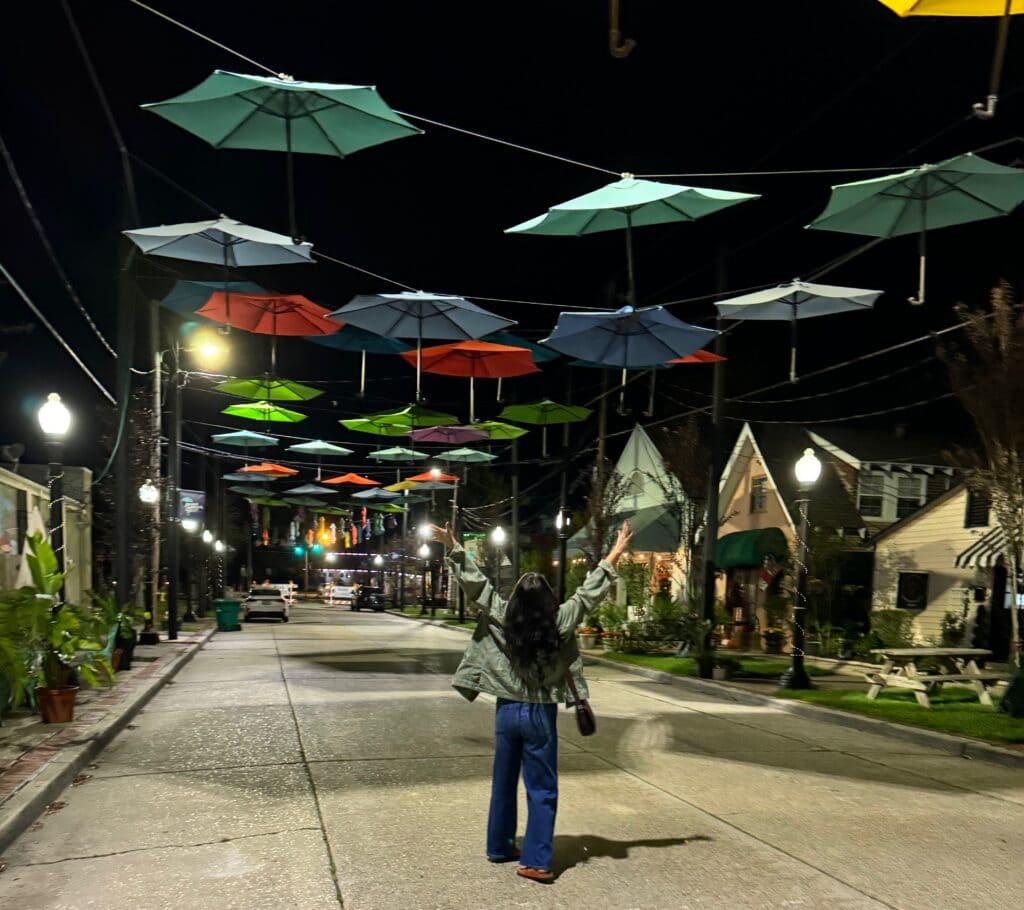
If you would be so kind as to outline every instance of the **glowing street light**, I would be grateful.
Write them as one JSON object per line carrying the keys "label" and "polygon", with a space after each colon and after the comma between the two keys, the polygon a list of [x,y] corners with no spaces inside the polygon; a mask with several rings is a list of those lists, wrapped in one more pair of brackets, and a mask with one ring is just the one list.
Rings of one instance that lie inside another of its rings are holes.
{"label": "glowing street light", "polygon": [[60,440],[65,437],[70,428],[71,420],[71,414],[67,407],[62,403],[60,396],[56,393],[50,393],[47,397],[47,401],[41,406],[37,414],[39,424],[44,433],[48,438]]}
{"label": "glowing street light", "polygon": [[200,526],[198,519],[192,518],[182,518],[180,524],[183,530],[191,534],[197,532]]}
{"label": "glowing street light", "polygon": [[138,488],[138,495],[141,502],[147,505],[154,505],[159,501],[160,495],[159,489],[149,478]]}
{"label": "glowing street light", "polygon": [[208,529],[205,529],[202,534],[202,541],[207,544],[212,544],[214,541],[214,537],[212,531]]}

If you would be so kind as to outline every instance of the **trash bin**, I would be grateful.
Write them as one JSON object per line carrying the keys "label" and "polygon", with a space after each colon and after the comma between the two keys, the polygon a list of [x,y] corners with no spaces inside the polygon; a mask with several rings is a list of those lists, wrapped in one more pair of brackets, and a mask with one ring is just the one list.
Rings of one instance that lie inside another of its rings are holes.
{"label": "trash bin", "polygon": [[237,601],[228,599],[218,599],[214,601],[218,631],[241,631],[241,626],[238,620],[238,615],[241,608],[241,603]]}

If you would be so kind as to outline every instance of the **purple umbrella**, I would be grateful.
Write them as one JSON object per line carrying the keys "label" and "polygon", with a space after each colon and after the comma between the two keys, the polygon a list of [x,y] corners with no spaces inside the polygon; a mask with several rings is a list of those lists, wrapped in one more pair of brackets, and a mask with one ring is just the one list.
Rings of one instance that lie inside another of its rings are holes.
{"label": "purple umbrella", "polygon": [[489,438],[487,433],[471,427],[449,426],[438,426],[413,429],[409,434],[413,441],[420,443],[436,443],[448,445],[462,445],[469,442],[484,440]]}

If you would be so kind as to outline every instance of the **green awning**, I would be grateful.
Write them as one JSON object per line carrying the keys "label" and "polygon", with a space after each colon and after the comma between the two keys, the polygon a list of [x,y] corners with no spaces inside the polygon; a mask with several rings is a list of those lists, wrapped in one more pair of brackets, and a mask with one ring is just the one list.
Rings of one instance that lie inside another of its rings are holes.
{"label": "green awning", "polygon": [[776,527],[736,532],[723,536],[717,540],[715,551],[716,568],[723,569],[738,567],[755,567],[761,565],[767,555],[779,560],[784,559],[789,552],[788,541],[780,528]]}

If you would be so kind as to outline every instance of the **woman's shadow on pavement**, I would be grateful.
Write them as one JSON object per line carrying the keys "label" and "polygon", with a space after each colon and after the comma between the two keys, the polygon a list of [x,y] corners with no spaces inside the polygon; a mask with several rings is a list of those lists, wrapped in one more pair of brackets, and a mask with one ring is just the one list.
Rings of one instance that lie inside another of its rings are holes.
{"label": "woman's shadow on pavement", "polygon": [[712,838],[702,835],[686,837],[641,839],[629,841],[617,841],[594,835],[556,835],[554,839],[553,870],[557,876],[596,857],[606,857],[614,859],[626,859],[632,848],[652,848],[677,846],[712,840]]}

